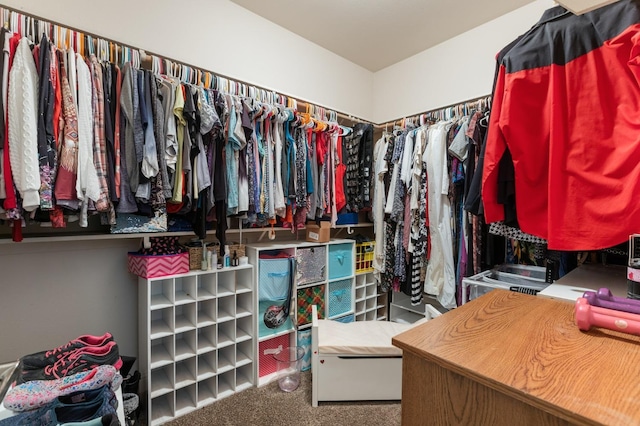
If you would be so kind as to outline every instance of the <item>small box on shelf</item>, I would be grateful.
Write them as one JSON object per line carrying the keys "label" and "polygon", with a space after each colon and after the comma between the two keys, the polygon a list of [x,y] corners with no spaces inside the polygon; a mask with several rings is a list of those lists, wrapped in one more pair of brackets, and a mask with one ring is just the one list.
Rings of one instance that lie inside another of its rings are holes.
{"label": "small box on shelf", "polygon": [[306,241],[311,242],[328,242],[330,239],[330,223],[326,221],[321,221],[319,225],[312,223],[308,223],[306,226]]}

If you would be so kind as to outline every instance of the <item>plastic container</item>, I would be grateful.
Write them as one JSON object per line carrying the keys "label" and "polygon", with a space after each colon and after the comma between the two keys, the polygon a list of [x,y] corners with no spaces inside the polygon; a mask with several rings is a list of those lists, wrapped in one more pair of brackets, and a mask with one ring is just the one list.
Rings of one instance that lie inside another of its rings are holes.
{"label": "plastic container", "polygon": [[276,362],[276,368],[278,380],[278,384],[281,390],[287,392],[291,392],[295,390],[299,387],[302,364],[302,361],[305,353],[304,348],[296,346],[294,347],[286,347],[281,351],[273,355]]}

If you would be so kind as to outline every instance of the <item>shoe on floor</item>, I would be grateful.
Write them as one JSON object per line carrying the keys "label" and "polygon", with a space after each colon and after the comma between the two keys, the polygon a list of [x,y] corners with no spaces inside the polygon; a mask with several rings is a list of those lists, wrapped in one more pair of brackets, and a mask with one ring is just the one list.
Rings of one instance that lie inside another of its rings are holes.
{"label": "shoe on floor", "polygon": [[59,397],[49,404],[37,409],[21,413],[17,415],[0,420],[0,426],[56,426],[60,424],[76,422],[85,422],[96,418],[100,418],[108,414],[116,414],[117,404],[117,397],[108,385],[94,390],[75,392],[71,394]]}
{"label": "shoe on floor", "polygon": [[32,410],[47,405],[60,396],[67,395],[76,392],[96,389],[106,385],[112,384],[118,373],[114,366],[108,365],[101,365],[90,370],[78,373],[58,379],[50,380],[42,380],[30,381],[16,386],[9,391],[6,396],[3,403],[6,408],[15,412],[20,412]]}
{"label": "shoe on floor", "polygon": [[115,414],[108,414],[98,418],[84,422],[78,422],[64,423],[60,426],[121,426],[120,422]]}
{"label": "shoe on floor", "polygon": [[26,370],[22,370],[15,383],[20,384],[30,381],[37,380],[52,380],[75,374],[84,371],[90,370],[101,365],[113,365],[118,371],[122,365],[122,361],[119,355],[118,347],[115,341],[111,341],[103,346],[96,347],[92,346],[87,346],[68,353],[64,356],[60,358],[53,364],[40,369]]}
{"label": "shoe on floor", "polygon": [[103,346],[109,342],[114,340],[112,335],[108,332],[107,332],[101,336],[82,335],[72,340],[61,346],[54,349],[39,352],[23,356],[20,360],[22,364],[23,369],[37,369],[44,368],[45,366],[54,364],[57,360],[63,357],[68,353],[87,346],[94,346],[96,347]]}

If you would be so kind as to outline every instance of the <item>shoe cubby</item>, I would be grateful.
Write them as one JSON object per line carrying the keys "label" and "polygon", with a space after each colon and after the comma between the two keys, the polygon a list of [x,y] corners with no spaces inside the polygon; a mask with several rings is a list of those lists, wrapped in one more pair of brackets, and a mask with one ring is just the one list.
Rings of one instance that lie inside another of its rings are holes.
{"label": "shoe cubby", "polygon": [[235,295],[228,295],[224,297],[218,297],[217,301],[218,303],[217,318],[217,322],[220,323],[233,320],[235,317],[236,312],[236,308]]}
{"label": "shoe cubby", "polygon": [[150,283],[150,309],[154,310],[172,307],[174,299],[173,284],[173,279],[162,279]]}
{"label": "shoe cubby", "polygon": [[204,407],[209,405],[215,402],[217,398],[217,379],[215,376],[203,380],[198,382],[197,387],[198,403],[198,407]]}
{"label": "shoe cubby", "polygon": [[195,301],[197,296],[196,284],[197,278],[196,276],[182,276],[180,277],[176,277],[174,281],[175,291],[175,304],[179,305],[187,303],[191,303]]}
{"label": "shoe cubby", "polygon": [[253,321],[254,321],[252,316],[247,316],[240,318],[236,319],[236,334],[235,339],[236,343],[245,342],[243,341],[252,340],[254,334],[252,330],[253,328]]}
{"label": "shoe cubby", "polygon": [[153,340],[173,335],[175,323],[174,311],[174,307],[161,308],[163,309],[152,310],[150,314],[150,338]]}
{"label": "shoe cubby", "polygon": [[238,367],[245,365],[250,364],[254,358],[253,353],[253,346],[251,341],[246,341],[236,345],[235,366]]}
{"label": "shoe cubby", "polygon": [[253,269],[244,265],[235,271],[236,275],[236,294],[249,293],[253,293]]}
{"label": "shoe cubby", "polygon": [[217,274],[208,274],[206,275],[201,275],[197,276],[197,299],[201,301],[215,298],[217,293]]}
{"label": "shoe cubby", "polygon": [[236,328],[235,321],[234,320],[218,324],[217,336],[218,338],[217,342],[218,348],[226,347],[235,344],[235,334]]}
{"label": "shoe cubby", "polygon": [[241,293],[236,296],[236,304],[235,317],[240,318],[252,315],[254,310],[253,306],[252,293]]}
{"label": "shoe cubby", "polygon": [[200,327],[206,327],[215,324],[217,321],[217,308],[216,299],[210,299],[208,300],[202,300],[197,302],[197,325],[200,329]]}
{"label": "shoe cubby", "polygon": [[233,370],[235,363],[235,346],[227,346],[229,347],[222,348],[217,351],[218,356],[217,361],[217,372],[222,373]]}
{"label": "shoe cubby", "polygon": [[[368,278],[355,273],[355,240],[337,239],[325,243],[299,242],[270,242],[250,244],[246,246],[246,254],[253,269],[253,281],[257,288],[252,300],[253,306],[254,354],[253,369],[257,387],[272,382],[276,375],[272,351],[296,344],[298,333],[311,328],[311,305],[318,305],[320,318],[341,318],[353,314],[357,308],[361,314],[357,319],[366,319],[366,290]],[[272,306],[282,306],[288,292],[290,277],[290,268],[287,256],[295,259],[294,282],[295,287],[292,296],[292,309],[291,314],[282,325],[276,328],[268,328],[264,321],[265,312]],[[240,311],[242,304],[238,301],[237,308],[236,346],[240,347],[241,338],[240,331],[245,330]],[[239,367],[236,361],[236,372],[249,366]],[[243,280],[237,279],[238,284]]]}
{"label": "shoe cubby", "polygon": [[174,397],[173,393],[151,399],[152,400],[150,414],[149,418],[151,419],[150,424],[159,424],[164,423],[171,420],[175,417],[175,412]]}
{"label": "shoe cubby", "polygon": [[250,363],[239,367],[236,370],[235,392],[239,392],[250,388],[254,386],[253,376],[253,367]]}
{"label": "shoe cubby", "polygon": [[153,398],[173,392],[175,384],[174,375],[174,363],[151,371],[150,385],[151,397]]}
{"label": "shoe cubby", "polygon": [[217,355],[215,351],[214,351],[203,354],[197,356],[197,380],[200,381],[215,376],[217,372]]}
{"label": "shoe cubby", "polygon": [[180,361],[195,356],[197,351],[196,336],[196,330],[190,330],[192,331],[183,332],[175,335],[175,361]]}
{"label": "shoe cubby", "polygon": [[236,281],[235,283],[236,274],[235,270],[225,270],[222,272],[218,273],[217,294],[218,297],[221,297],[233,295],[236,293],[235,286],[236,288]]}
{"label": "shoe cubby", "polygon": [[[141,394],[147,395],[147,400],[140,403],[146,407],[150,426],[161,424],[199,408],[211,404],[220,398],[255,385],[253,346],[257,338],[255,332],[254,277],[252,264],[238,267],[207,271],[194,270],[179,275],[147,279],[139,277],[139,333],[140,339],[139,362],[142,375]],[[240,387],[236,387],[236,373],[240,376]]]}
{"label": "shoe cubby", "polygon": [[151,352],[150,363],[151,369],[156,369],[164,366],[173,364],[174,360],[174,346],[173,335],[151,341]]}
{"label": "shoe cubby", "polygon": [[216,325],[212,325],[206,327],[198,328],[197,333],[197,350],[198,354],[200,354],[215,350],[217,346],[217,329]]}
{"label": "shoe cubby", "polygon": [[179,333],[197,328],[196,327],[197,322],[196,317],[196,305],[192,303],[193,304],[175,306],[175,333]]}
{"label": "shoe cubby", "polygon": [[196,382],[197,372],[196,364],[197,360],[196,357],[192,357],[175,363],[175,388],[179,389],[194,383]]}
{"label": "shoe cubby", "polygon": [[186,387],[176,390],[175,397],[175,412],[176,416],[181,416],[193,411],[197,408],[198,404],[196,395],[197,393],[197,389],[196,382]]}
{"label": "shoe cubby", "polygon": [[217,388],[218,392],[217,394],[218,400],[229,396],[233,394],[235,389],[235,373],[232,369],[232,371],[228,371],[217,376],[218,378]]}

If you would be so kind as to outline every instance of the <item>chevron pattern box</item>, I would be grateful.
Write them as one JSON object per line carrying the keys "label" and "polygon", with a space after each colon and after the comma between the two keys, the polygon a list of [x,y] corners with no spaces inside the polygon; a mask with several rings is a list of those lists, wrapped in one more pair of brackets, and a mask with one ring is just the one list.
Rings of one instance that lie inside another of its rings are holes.
{"label": "chevron pattern box", "polygon": [[132,273],[144,278],[152,278],[189,272],[189,257],[188,253],[183,253],[172,255],[142,255],[130,252],[128,255],[128,270]]}

